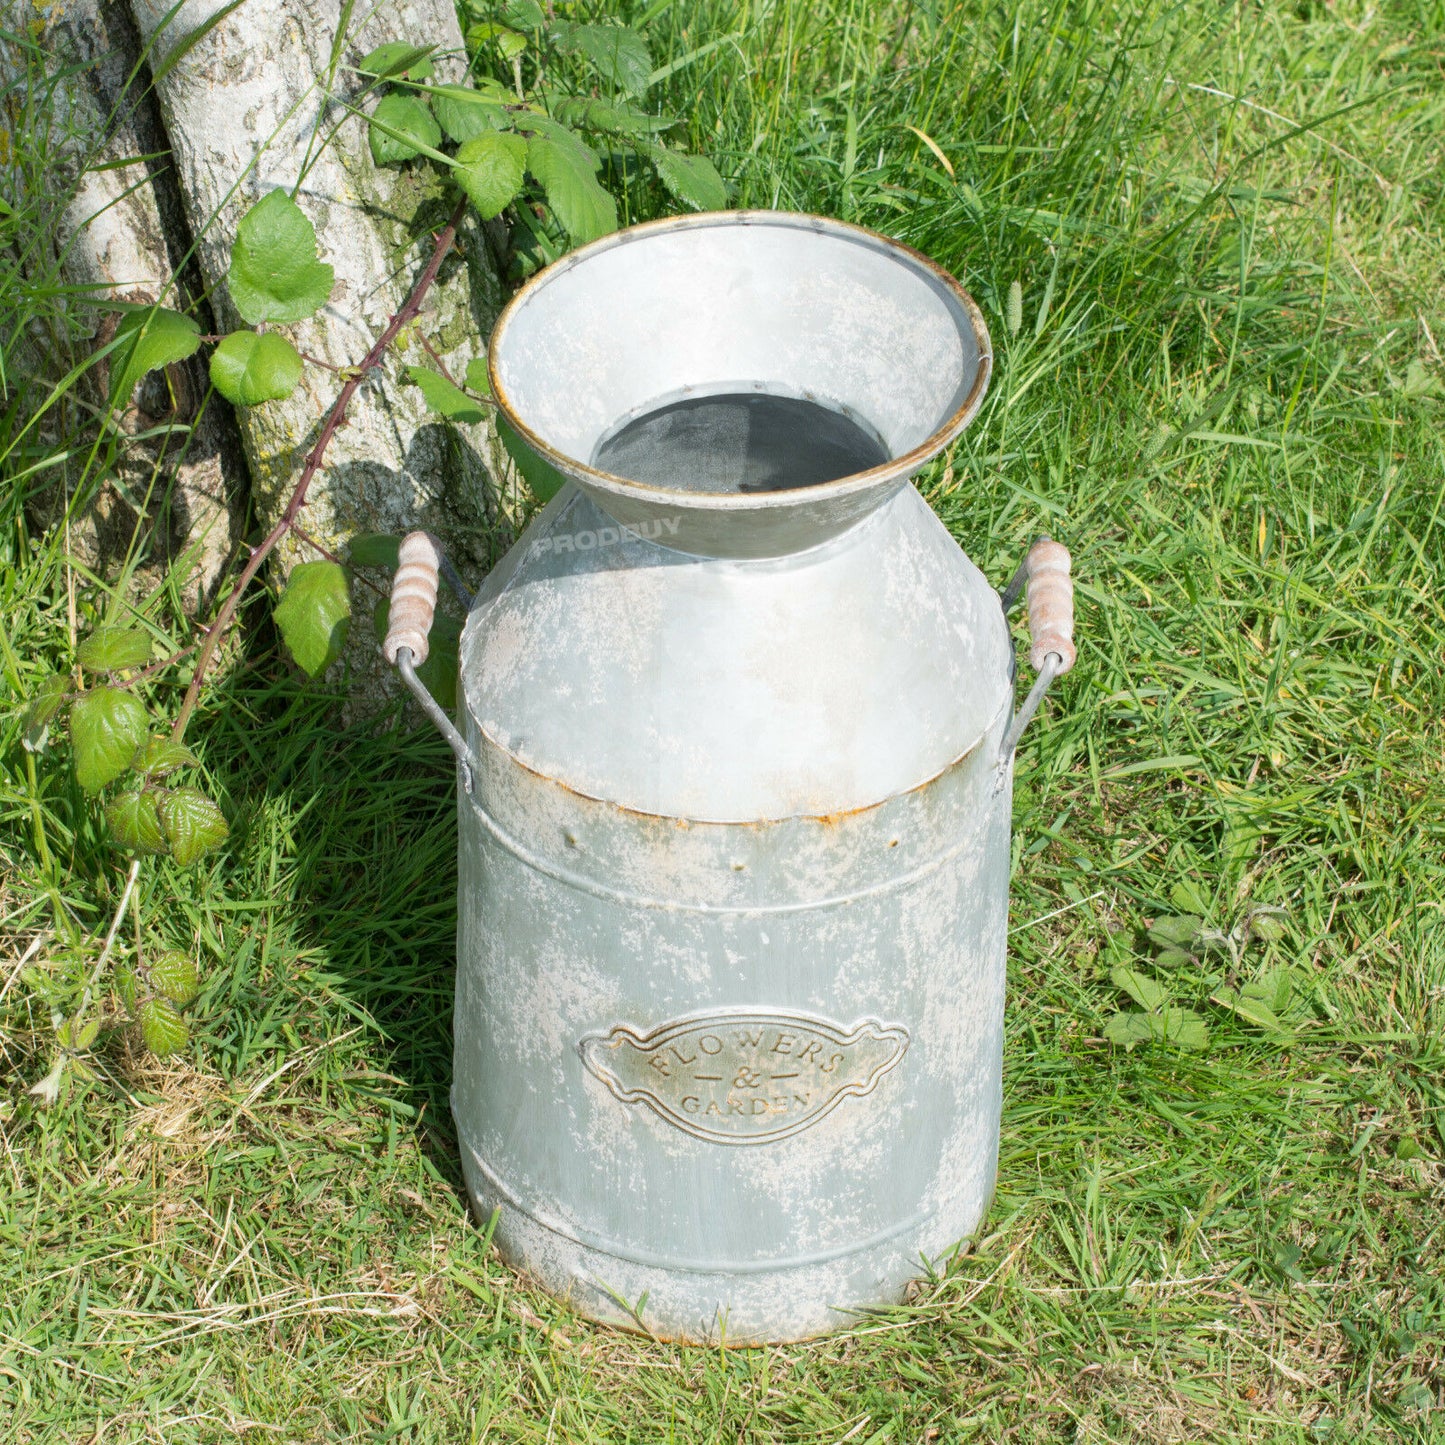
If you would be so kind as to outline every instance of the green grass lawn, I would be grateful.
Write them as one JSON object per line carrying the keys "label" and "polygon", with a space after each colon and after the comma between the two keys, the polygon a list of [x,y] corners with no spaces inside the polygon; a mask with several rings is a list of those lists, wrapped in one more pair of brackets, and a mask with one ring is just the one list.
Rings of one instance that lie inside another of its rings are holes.
{"label": "green grass lawn", "polygon": [[[585,1324],[500,1264],[466,1214],[448,1095],[456,835],[450,755],[432,732],[339,726],[334,699],[292,678],[257,608],[243,663],[206,696],[190,736],[232,820],[231,842],[197,871],[160,863],[142,872],[146,917],[206,965],[190,1050],[161,1065],[117,1026],[100,1053],[105,1075],[39,1112],[24,1092],[46,1069],[53,1036],[37,978],[84,980],[125,871],[62,760],[24,753],[15,712],[0,717],[0,1062],[9,1096],[0,1115],[0,1438],[12,1442],[245,1441],[1113,1442],[1445,1440],[1445,602],[1445,6],[1437,0],[1215,6],[1120,0],[886,4],[846,0],[682,0],[650,7],[657,54],[685,59],[664,87],[745,204],[827,212],[897,235],[952,269],[985,307],[998,356],[981,419],[919,482],[966,551],[1001,585],[1033,534],[1048,529],[1074,550],[1081,658],[1025,739],[1017,778],[1004,1118],[998,1195],[983,1237],[903,1305],[811,1346],[730,1351],[676,1348]],[[70,599],[83,620],[104,596],[25,515],[34,452],[6,451],[0,574],[7,708],[50,666],[70,664]],[[1112,1047],[1103,1030],[1130,1003],[1110,971],[1136,967],[1208,1023],[1207,1047]],[[1264,906],[1285,909],[1279,937],[1162,956],[1144,930],[1157,915],[1196,912],[1223,935]]]}

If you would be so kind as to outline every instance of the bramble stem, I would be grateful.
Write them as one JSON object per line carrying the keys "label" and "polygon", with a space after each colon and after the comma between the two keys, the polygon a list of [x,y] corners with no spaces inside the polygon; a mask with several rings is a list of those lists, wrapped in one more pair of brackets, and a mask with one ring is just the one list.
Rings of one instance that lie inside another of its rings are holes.
{"label": "bramble stem", "polygon": [[125,678],[112,677],[108,685],[117,688],[131,688],[168,669],[194,651],[199,644],[190,643],[157,662],[153,663]]}
{"label": "bramble stem", "polygon": [[410,294],[361,362],[354,368],[326,415],[316,443],[305,459],[305,464],[283,514],[251,556],[204,639],[188,689],[172,731],[172,740],[181,741],[194,710],[208,669],[218,647],[231,626],[244,593],[271,552],[294,526],[313,479],[322,466],[326,448],[344,421],[347,407],[364,380],[378,367],[400,331],[415,317],[453,243],[468,203],[465,197],[459,200],[442,231],[437,234],[430,259]]}
{"label": "bramble stem", "polygon": [[[309,547],[326,560],[342,565],[341,559],[312,536],[297,522],[293,522],[291,530],[293,534],[300,542]],[[387,592],[378,586],[368,578],[358,574],[355,580],[380,596],[388,596]]]}

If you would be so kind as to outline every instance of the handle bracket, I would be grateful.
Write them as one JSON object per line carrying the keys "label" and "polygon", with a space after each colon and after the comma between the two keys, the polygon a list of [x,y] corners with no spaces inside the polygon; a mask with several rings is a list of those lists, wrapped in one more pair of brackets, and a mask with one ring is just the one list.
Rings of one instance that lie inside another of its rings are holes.
{"label": "handle bracket", "polygon": [[1034,684],[1013,719],[1001,743],[998,764],[1001,772],[1005,769],[1050,685],[1073,667],[1077,655],[1073,639],[1073,587],[1070,573],[1071,561],[1067,548],[1045,536],[1038,537],[1000,596],[1006,613],[1027,587],[1029,629],[1031,637],[1030,660],[1037,674]]}

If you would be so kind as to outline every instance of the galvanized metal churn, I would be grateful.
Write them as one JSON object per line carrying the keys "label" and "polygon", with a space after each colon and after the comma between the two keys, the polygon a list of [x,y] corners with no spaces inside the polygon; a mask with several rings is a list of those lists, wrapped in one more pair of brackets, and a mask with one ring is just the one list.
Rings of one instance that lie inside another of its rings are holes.
{"label": "galvanized metal churn", "polygon": [[[990,341],[978,307],[950,276],[909,248],[854,226],[797,214],[741,212],[680,218],[628,229],[572,253],[521,288],[492,334],[489,365],[497,405],[529,445],[569,479],[485,582],[462,633],[458,727],[419,683],[442,559],[426,533],[404,542],[384,649],[457,753],[460,788],[459,928],[453,1102],[470,1194],[505,1256],[588,1315],[684,1340],[788,1341],[845,1325],[857,1310],[897,1300],[910,1278],[978,1228],[992,1196],[998,1152],[1012,756],[1047,685],[1074,663],[1068,552],[1041,540],[1000,597],[907,482],[976,415],[991,371]],[[1036,683],[1016,715],[1007,610],[1027,583]]]}

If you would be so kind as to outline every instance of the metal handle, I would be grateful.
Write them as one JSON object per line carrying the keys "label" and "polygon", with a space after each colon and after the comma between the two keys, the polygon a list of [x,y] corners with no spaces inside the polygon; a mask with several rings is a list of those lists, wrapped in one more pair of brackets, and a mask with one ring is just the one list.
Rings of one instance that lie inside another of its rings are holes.
{"label": "metal handle", "polygon": [[429,631],[435,615],[440,571],[452,572],[435,537],[425,531],[409,533],[399,545],[399,564],[392,584],[387,633],[381,648],[388,661],[396,665],[403,680],[452,749],[459,762],[463,789],[470,796],[476,760],[459,732],[414,669],[425,662],[429,654]]}
{"label": "metal handle", "polygon": [[1014,718],[1000,746],[999,765],[1004,768],[1052,682],[1069,671],[1077,660],[1073,636],[1073,586],[1070,574],[1071,560],[1067,548],[1043,535],[1036,540],[1001,596],[1006,612],[1027,586],[1029,628],[1031,637],[1030,662],[1037,672],[1035,683]]}

